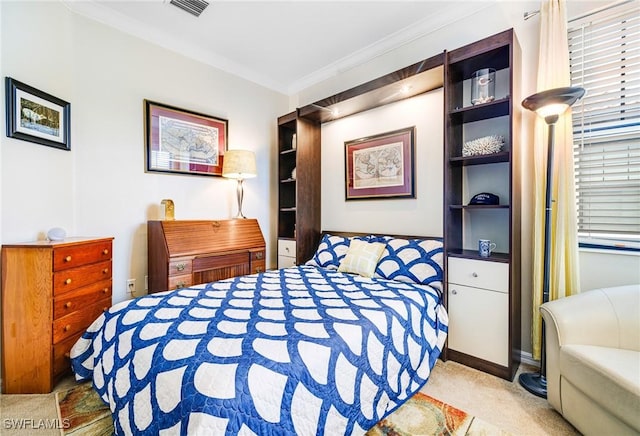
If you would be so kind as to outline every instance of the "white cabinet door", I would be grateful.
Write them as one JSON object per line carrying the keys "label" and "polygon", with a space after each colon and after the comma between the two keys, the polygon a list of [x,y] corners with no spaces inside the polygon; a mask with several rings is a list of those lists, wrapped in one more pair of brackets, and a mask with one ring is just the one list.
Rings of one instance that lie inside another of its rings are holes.
{"label": "white cabinet door", "polygon": [[449,283],[448,290],[448,307],[449,323],[448,348],[504,366],[509,364],[510,354],[508,338],[509,332],[508,320],[509,314],[507,293],[493,291]]}

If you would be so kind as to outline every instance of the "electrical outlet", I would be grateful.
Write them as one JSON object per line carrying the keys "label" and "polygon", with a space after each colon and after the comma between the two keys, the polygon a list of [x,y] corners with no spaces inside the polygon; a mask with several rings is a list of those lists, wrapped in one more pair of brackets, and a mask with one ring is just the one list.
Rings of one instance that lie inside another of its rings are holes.
{"label": "electrical outlet", "polygon": [[133,295],[135,291],[135,279],[128,279],[127,282],[127,293]]}

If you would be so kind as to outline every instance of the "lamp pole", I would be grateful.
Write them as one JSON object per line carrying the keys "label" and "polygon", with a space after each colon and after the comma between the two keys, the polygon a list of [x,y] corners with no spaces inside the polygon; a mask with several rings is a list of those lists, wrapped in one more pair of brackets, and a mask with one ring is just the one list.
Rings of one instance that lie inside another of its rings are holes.
{"label": "lamp pole", "polygon": [[[550,260],[552,209],[552,197],[555,133],[555,125],[562,113],[584,95],[585,89],[576,87],[564,87],[541,92],[533,95],[525,99],[521,104],[527,109],[534,111],[543,116],[548,127],[546,167],[544,238],[543,265],[543,281],[542,300],[543,304],[550,300]],[[526,390],[535,395],[543,398],[547,397],[545,331],[543,319],[541,335],[541,357],[539,373],[524,373],[519,376],[519,382]]]}

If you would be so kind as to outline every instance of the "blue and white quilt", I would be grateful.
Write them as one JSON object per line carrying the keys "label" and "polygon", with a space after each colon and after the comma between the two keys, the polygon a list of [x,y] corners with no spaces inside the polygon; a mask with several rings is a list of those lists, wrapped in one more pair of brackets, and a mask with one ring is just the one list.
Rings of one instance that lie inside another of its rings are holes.
{"label": "blue and white quilt", "polygon": [[360,435],[407,400],[425,384],[445,343],[448,321],[439,290],[430,286],[377,278],[368,278],[310,266],[300,266],[229,279],[179,290],[155,294],[116,304],[96,320],[72,349],[72,366],[78,380],[93,379],[94,388],[111,409],[116,434],[155,435]]}

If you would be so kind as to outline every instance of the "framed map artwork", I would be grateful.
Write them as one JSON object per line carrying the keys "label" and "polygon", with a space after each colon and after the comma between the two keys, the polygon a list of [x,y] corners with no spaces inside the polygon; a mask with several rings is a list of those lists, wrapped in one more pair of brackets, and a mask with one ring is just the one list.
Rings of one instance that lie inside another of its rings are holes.
{"label": "framed map artwork", "polygon": [[369,137],[362,138],[345,142],[345,171],[346,175],[345,192],[346,200],[384,198],[415,198],[414,185],[414,143],[415,127],[410,127]]}
{"label": "framed map artwork", "polygon": [[145,112],[146,172],[180,173],[194,175],[221,176],[224,156],[228,139],[228,120],[145,100]]}

